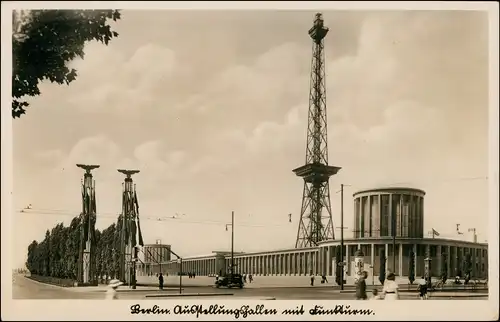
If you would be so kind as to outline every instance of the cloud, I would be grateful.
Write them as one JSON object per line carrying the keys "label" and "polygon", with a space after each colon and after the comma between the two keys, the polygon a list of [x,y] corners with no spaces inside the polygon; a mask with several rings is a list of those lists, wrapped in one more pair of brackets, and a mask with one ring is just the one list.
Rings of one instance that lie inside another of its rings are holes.
{"label": "cloud", "polygon": [[285,116],[283,122],[275,122],[265,121],[259,124],[252,130],[251,134],[246,141],[246,148],[249,153],[259,155],[257,154],[263,153],[269,155],[268,153],[283,153],[285,149],[295,146],[301,141],[305,142],[305,137],[307,122],[307,105],[300,105],[290,109]]}
{"label": "cloud", "polygon": [[159,89],[168,86],[175,68],[175,53],[169,49],[156,44],[147,44],[137,49],[131,56],[127,57],[112,46],[104,46],[99,43],[88,43],[85,49],[85,58],[76,60],[70,64],[78,71],[78,79],[72,83],[67,92],[69,104],[73,105],[87,112],[112,112],[119,111],[123,113],[131,113],[153,107],[157,104],[163,104],[168,101],[168,95],[157,96]]}
{"label": "cloud", "polygon": [[58,149],[54,149],[50,150],[42,151],[35,153],[35,159],[43,163],[52,164],[60,162],[63,159],[64,155],[62,151]]}
{"label": "cloud", "polygon": [[63,163],[68,168],[76,163],[89,164],[101,164],[103,167],[112,166],[120,154],[121,152],[119,146],[105,135],[96,136],[85,138],[78,141],[68,154]]}
{"label": "cloud", "polygon": [[99,165],[98,174],[100,180],[112,182],[116,182],[120,178],[117,169],[137,169],[141,171],[139,180],[144,182],[148,189],[156,189],[160,185],[175,179],[179,171],[186,166],[187,155],[185,151],[175,150],[169,151],[165,149],[160,141],[148,141],[136,146],[132,153],[128,154],[118,146],[118,144],[105,135],[99,135],[79,140],[67,154],[59,151],[48,154],[53,162],[53,171],[59,171],[63,169],[74,178],[81,175],[81,171],[75,166],[77,163],[84,164],[95,164]]}
{"label": "cloud", "polygon": [[[298,91],[307,93],[307,84],[303,74],[304,67],[308,66],[309,62],[306,51],[295,43],[284,43],[273,48],[261,55],[252,64],[232,66],[222,71],[209,80],[204,90],[186,101],[184,105],[178,108],[196,110],[205,114],[209,113],[222,119],[232,119],[236,126],[243,122],[253,121],[275,115],[281,111],[288,109],[287,104],[299,98]],[[236,120],[240,118],[240,123]],[[305,86],[301,86],[303,82]]]}

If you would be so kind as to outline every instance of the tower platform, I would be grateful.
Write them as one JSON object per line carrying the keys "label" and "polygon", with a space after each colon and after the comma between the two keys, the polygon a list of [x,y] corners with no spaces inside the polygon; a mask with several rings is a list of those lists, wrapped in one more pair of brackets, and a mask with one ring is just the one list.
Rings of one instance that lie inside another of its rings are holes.
{"label": "tower platform", "polygon": [[297,176],[304,178],[304,181],[309,183],[316,182],[320,183],[328,180],[330,176],[335,175],[341,168],[341,167],[325,165],[320,163],[311,163],[292,170]]}

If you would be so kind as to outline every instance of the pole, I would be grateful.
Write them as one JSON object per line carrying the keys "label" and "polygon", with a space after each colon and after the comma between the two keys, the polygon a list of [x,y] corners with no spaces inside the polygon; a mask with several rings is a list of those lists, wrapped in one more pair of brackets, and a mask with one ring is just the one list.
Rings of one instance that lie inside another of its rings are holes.
{"label": "pole", "polygon": [[162,269],[163,255],[164,251],[161,243],[160,241],[160,254],[159,259],[160,261],[159,265],[159,269],[160,273],[162,273]]}
{"label": "pole", "polygon": [[344,254],[343,250],[344,248],[343,229],[344,229],[343,224],[343,190],[344,186],[345,185],[341,184],[341,233],[340,231],[341,237],[341,248],[340,252],[341,262],[342,264],[341,269],[340,282],[341,290],[344,290]]}
{"label": "pole", "polygon": [[182,262],[182,258],[180,258],[180,276],[179,291],[180,295],[182,292],[182,277],[183,273]]}
{"label": "pole", "polygon": [[127,230],[129,231],[128,238],[128,248],[130,252],[128,265],[128,288],[132,287],[132,268],[133,252],[134,252],[132,248],[132,236],[131,229],[132,227],[131,223],[132,219],[130,214],[129,213],[130,210],[127,206]]}
{"label": "pole", "polygon": [[234,273],[234,211],[232,211],[232,221],[231,225],[232,229],[231,246],[231,275],[235,274]]}
{"label": "pole", "polygon": [[395,275],[396,271],[396,233],[397,229],[396,224],[395,211],[394,211],[391,206],[390,208],[392,212],[391,216],[392,222],[392,250],[393,254],[392,260],[393,258],[393,264],[392,271]]}
{"label": "pole", "polygon": [[[89,253],[88,262],[88,279],[87,283],[92,283],[92,276],[91,272],[92,272],[91,249],[91,239],[92,241],[91,234],[92,234],[91,229],[92,211],[93,213],[92,205],[93,201],[89,199],[89,203],[87,203],[87,207],[88,229],[87,239],[85,248],[87,249]],[[89,197],[92,198],[92,180],[88,180],[89,182]]]}

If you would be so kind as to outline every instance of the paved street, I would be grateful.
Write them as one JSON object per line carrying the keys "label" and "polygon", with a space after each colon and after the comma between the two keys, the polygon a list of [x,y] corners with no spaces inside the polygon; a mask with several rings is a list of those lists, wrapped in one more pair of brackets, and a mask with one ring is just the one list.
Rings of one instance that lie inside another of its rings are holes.
{"label": "paved street", "polygon": [[[183,293],[214,293],[219,294],[225,299],[249,298],[254,299],[299,300],[308,300],[317,299],[326,300],[330,299],[347,300],[354,298],[354,292],[341,293],[337,290],[324,287],[278,287],[256,288],[232,289],[218,289],[211,287],[204,286],[200,287],[185,287]],[[106,288],[104,286],[83,288],[64,288],[56,286],[39,283],[29,279],[21,275],[17,275],[13,280],[13,299],[90,299],[95,300],[104,298]],[[173,295],[179,292],[178,288],[169,288],[164,291],[159,291],[152,288],[140,287],[136,290],[130,290],[124,287],[119,293],[119,299],[146,299],[146,295],[150,295],[169,294]],[[450,297],[454,293],[444,294],[436,294],[431,297],[432,300],[453,299],[464,299],[483,300],[488,298],[485,296],[463,297],[463,293],[459,296]],[[403,292],[400,297],[405,300],[418,300],[416,293]],[[175,299],[178,297],[155,297],[147,299],[156,300],[168,300]],[[232,293],[234,296],[224,296],[228,293]],[[207,299],[210,297],[202,297]]]}
{"label": "paved street", "polygon": [[18,275],[13,277],[12,293],[13,299],[95,299],[104,298],[104,293],[76,292],[72,291],[68,288],[64,288],[60,287],[36,282],[21,275]]}

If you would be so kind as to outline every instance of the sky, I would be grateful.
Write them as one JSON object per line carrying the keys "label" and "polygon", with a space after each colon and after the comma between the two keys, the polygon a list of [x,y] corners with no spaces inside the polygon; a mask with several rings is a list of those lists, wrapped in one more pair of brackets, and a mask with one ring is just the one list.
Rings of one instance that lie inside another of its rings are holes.
{"label": "sky", "polygon": [[[100,164],[95,172],[98,214],[97,227],[102,230],[114,222],[121,209],[121,167],[141,170],[134,176],[140,205],[141,224],[146,244],[160,239],[183,257],[230,249],[231,233],[224,228],[235,211],[235,252],[294,248],[297,233],[303,183],[291,170],[304,164],[312,44],[307,32],[313,21],[315,11],[122,11],[122,19],[112,25],[120,36],[109,44],[87,43],[84,57],[69,64],[78,70],[78,79],[68,86],[41,83],[41,96],[32,99],[27,115],[13,121],[14,190],[13,195],[13,264],[22,267],[30,241],[43,239],[45,231],[62,221],[66,226],[81,210],[80,181],[84,173],[75,163]],[[343,168],[330,181],[334,225],[337,233],[340,220],[340,184],[346,184],[344,200],[345,237],[350,238],[353,219],[352,194],[358,190],[380,186],[408,186],[426,190],[424,233],[434,228],[445,237],[473,240],[467,229],[476,227],[479,241],[487,240],[488,214],[488,24],[487,13],[467,11],[323,11],[325,25],[331,28],[325,41],[329,163]],[[455,224],[460,224],[465,235],[456,237]],[[30,203],[32,211],[19,212]]]}

